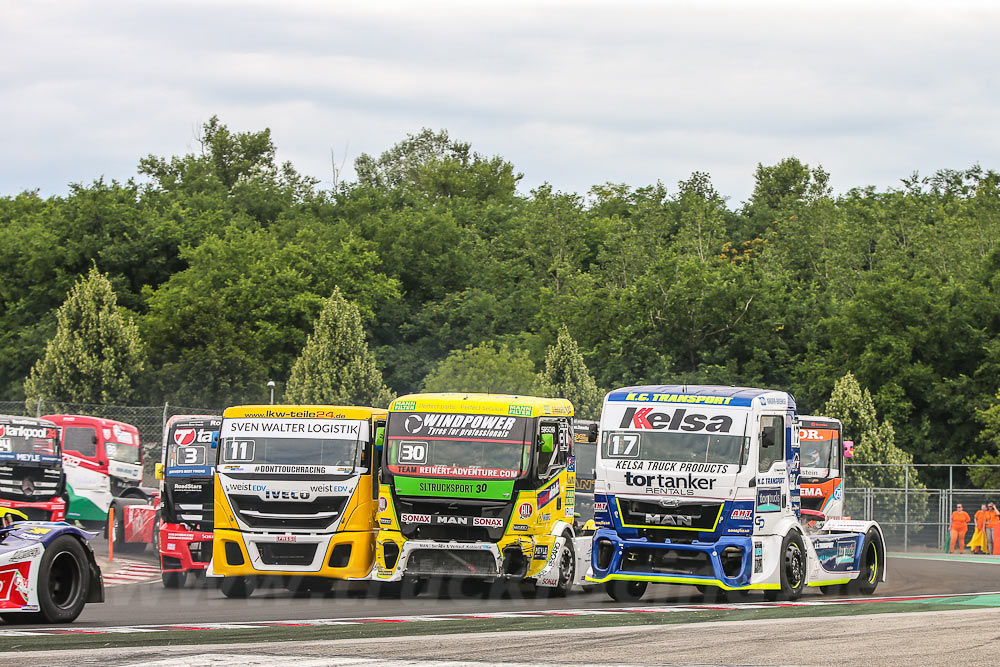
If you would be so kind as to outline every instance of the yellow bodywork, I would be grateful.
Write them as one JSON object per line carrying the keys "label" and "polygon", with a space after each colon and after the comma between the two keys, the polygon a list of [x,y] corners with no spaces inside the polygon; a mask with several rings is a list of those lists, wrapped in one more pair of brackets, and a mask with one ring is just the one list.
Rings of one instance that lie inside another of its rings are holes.
{"label": "yellow bodywork", "polygon": [[[513,506],[512,517],[501,539],[493,544],[501,555],[510,545],[518,545],[528,563],[525,578],[534,578],[557,556],[553,547],[557,538],[573,526],[576,472],[565,468],[536,489],[519,491]],[[544,417],[572,417],[574,410],[572,403],[564,399],[492,394],[442,393],[401,396],[390,404],[389,412],[454,413],[515,416],[531,418]],[[375,579],[389,580],[397,577],[396,567],[386,567],[384,545],[392,543],[402,552],[407,541],[400,529],[390,487],[383,483],[380,488],[377,539],[375,553]],[[542,506],[538,505],[540,495],[546,500]],[[557,484],[559,489],[546,495]]]}
{"label": "yellow bodywork", "polygon": [[[373,496],[373,469],[361,475],[350,499],[345,507],[342,520],[335,531],[311,531],[299,529],[287,532],[297,535],[321,535],[330,537],[322,562],[323,566],[317,571],[282,571],[257,569],[251,561],[244,535],[259,535],[266,531],[243,531],[239,528],[232,508],[216,473],[214,483],[215,526],[213,544],[213,571],[222,577],[251,575],[284,576],[304,575],[340,579],[367,578],[372,570],[377,530],[375,518],[377,503]],[[375,421],[385,419],[387,411],[377,408],[350,406],[300,405],[290,406],[255,405],[227,408],[223,414],[223,419],[254,418],[287,419],[291,418],[367,420],[370,425],[370,438],[375,439]],[[345,567],[333,567],[329,564],[332,551],[340,544],[352,544],[350,559]],[[226,543],[236,544],[241,552],[243,565],[230,565],[226,556]],[[267,477],[261,474],[259,480],[266,481]],[[268,533],[280,532],[269,528]]]}

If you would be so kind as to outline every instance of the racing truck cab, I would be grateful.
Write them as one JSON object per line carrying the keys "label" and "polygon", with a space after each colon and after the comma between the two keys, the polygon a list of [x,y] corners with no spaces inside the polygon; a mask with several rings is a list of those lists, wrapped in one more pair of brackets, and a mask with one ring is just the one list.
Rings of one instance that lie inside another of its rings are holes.
{"label": "racing truck cab", "polygon": [[160,493],[158,535],[158,547],[163,585],[169,588],[183,587],[188,572],[204,572],[212,558],[214,503],[214,475],[217,445],[222,421],[218,416],[175,415],[168,420],[164,435],[161,462],[157,467],[157,476],[160,480]]}
{"label": "racing truck cab", "polygon": [[223,415],[216,458],[214,528],[211,576],[222,576],[221,589],[228,598],[248,598],[262,577],[283,581],[290,589],[319,592],[329,591],[334,580],[368,580],[373,564],[378,459],[387,411],[371,407],[310,405],[253,405],[227,408]]}
{"label": "racing truck cab", "polygon": [[607,394],[603,405],[595,491],[595,518],[598,528],[594,536],[591,582],[605,584],[608,595],[617,600],[637,600],[650,583],[691,584],[706,592],[762,590],[769,599],[797,599],[807,586],[830,592],[847,589],[869,595],[885,577],[885,547],[881,530],[875,522],[828,520],[802,511],[800,438],[794,399],[786,392],[740,387],[668,385],[619,388]]}
{"label": "racing truck cab", "polygon": [[844,446],[842,440],[842,423],[834,418],[811,416],[799,416],[797,425],[799,430],[801,459],[801,501],[802,509],[821,513],[827,519],[844,519]]}
{"label": "racing truck cab", "polygon": [[31,520],[63,521],[66,509],[65,490],[65,478],[60,450],[58,428],[53,421],[18,416],[0,415],[0,506],[18,510]]}
{"label": "racing truck cab", "polygon": [[140,486],[143,476],[143,452],[138,431],[135,426],[117,421],[90,416],[70,415],[45,415],[45,419],[49,420],[61,428],[62,456],[69,502],[66,519],[77,520],[86,525],[101,527],[106,525],[109,508],[116,497],[131,495],[131,488]]}
{"label": "racing truck cab", "polygon": [[375,580],[418,587],[431,578],[457,578],[490,582],[508,579],[527,580],[562,595],[573,585],[589,559],[589,539],[574,542],[575,462],[573,455],[573,405],[567,400],[491,394],[442,393],[406,395],[390,404],[379,501]]}

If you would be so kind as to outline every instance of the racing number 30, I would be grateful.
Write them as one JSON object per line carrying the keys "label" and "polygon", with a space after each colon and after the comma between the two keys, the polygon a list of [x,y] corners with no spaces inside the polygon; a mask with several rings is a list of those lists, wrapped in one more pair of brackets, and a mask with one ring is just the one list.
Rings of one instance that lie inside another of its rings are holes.
{"label": "racing number 30", "polygon": [[426,459],[426,444],[418,442],[403,442],[400,444],[399,459],[400,462],[410,462],[423,463]]}

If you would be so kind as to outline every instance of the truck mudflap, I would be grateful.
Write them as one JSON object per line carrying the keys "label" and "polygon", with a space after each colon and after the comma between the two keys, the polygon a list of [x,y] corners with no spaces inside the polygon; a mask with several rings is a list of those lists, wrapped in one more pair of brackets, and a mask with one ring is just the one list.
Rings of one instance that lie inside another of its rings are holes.
{"label": "truck mudflap", "polygon": [[546,565],[535,577],[537,587],[554,587],[559,585],[559,570],[557,556],[568,541],[572,544],[574,556],[574,566],[573,585],[584,585],[586,576],[591,572],[591,555],[592,537],[568,538],[564,536],[555,537]]}

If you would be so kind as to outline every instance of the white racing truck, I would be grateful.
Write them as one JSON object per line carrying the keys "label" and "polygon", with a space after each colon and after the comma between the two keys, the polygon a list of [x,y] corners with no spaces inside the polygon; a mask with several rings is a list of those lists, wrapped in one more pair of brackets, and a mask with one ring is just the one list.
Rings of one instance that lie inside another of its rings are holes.
{"label": "white racing truck", "polygon": [[799,430],[794,399],[786,392],[734,387],[677,385],[628,387],[609,392],[602,410],[595,490],[595,518],[598,528],[594,536],[590,582],[604,584],[609,595],[620,602],[640,599],[649,583],[690,584],[707,595],[738,591],[763,590],[768,599],[796,600],[806,587],[818,587],[826,593],[872,594],[885,574],[885,544],[879,525],[869,521],[828,520],[819,512],[801,509]]}

